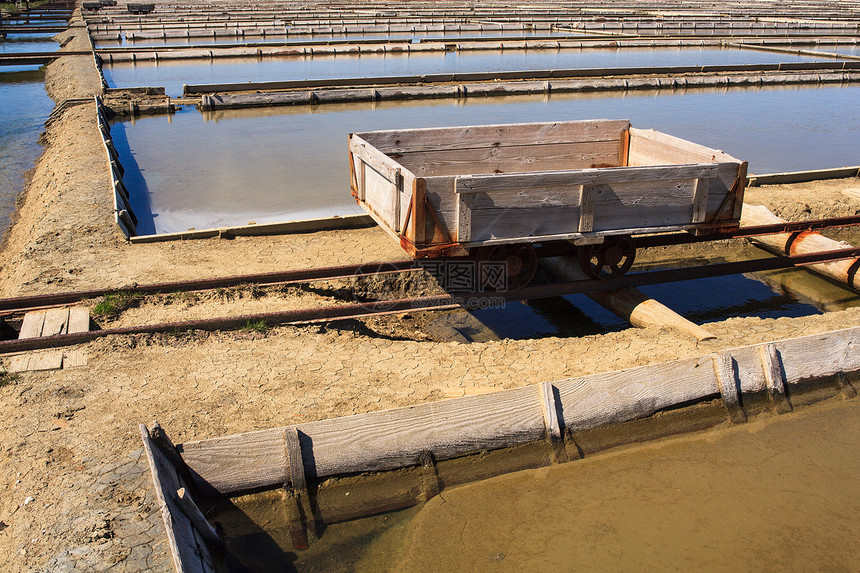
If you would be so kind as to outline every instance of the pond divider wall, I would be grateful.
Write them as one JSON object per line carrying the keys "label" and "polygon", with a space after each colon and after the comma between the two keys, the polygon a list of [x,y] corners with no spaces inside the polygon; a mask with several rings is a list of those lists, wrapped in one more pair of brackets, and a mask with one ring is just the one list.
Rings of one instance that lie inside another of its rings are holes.
{"label": "pond divider wall", "polygon": [[[530,81],[520,80],[430,85],[399,85],[395,87],[332,88],[326,89],[261,92],[257,93],[228,93],[202,94],[198,106],[203,111],[260,107],[300,105],[320,105],[330,103],[363,102],[479,97],[607,91],[653,90],[658,89],[677,90],[703,88],[718,88],[832,84],[846,84],[860,81],[860,68],[856,71],[825,71],[821,73],[782,72],[755,74],[732,74],[652,77],[563,79]],[[190,91],[198,90],[198,86],[186,86]],[[215,89],[216,85],[205,87]]]}
{"label": "pond divider wall", "polygon": [[788,184],[831,179],[836,179],[856,177],[860,177],[860,166],[850,166],[845,167],[817,170],[813,170],[755,175],[749,175],[747,183],[748,187],[765,185]]}
{"label": "pond divider wall", "polygon": [[307,88],[328,88],[361,87],[393,85],[422,85],[476,82],[492,82],[538,80],[554,80],[592,78],[600,79],[657,76],[677,78],[682,75],[687,82],[694,77],[704,77],[735,73],[748,74],[771,72],[843,72],[860,71],[860,62],[835,61],[831,62],[803,62],[760,64],[663,66],[651,66],[608,68],[581,68],[480,72],[461,72],[400,76],[386,76],[351,78],[339,78],[210,84],[185,84],[182,91],[185,96],[217,93],[292,90]]}
{"label": "pond divider wall", "polygon": [[[533,39],[529,40],[467,39],[452,41],[441,41],[435,40],[416,43],[400,39],[332,40],[315,43],[287,41],[283,44],[267,44],[254,46],[238,45],[220,45],[136,48],[132,47],[98,49],[108,63],[249,57],[296,57],[344,55],[379,54],[408,55],[414,53],[484,51],[527,51],[531,50],[560,51],[570,50],[644,48],[725,47],[739,49],[732,44],[734,39],[686,38],[609,38],[601,37],[596,39]],[[758,39],[743,49],[751,49],[756,45],[801,43],[817,45],[825,41],[810,38],[802,42],[798,39],[779,39],[775,42],[768,39]],[[837,43],[852,44],[843,40]]]}
{"label": "pond divider wall", "polygon": [[119,156],[113,144],[110,133],[111,132],[101,97],[97,96],[95,98],[98,125],[106,155],[110,172],[114,201],[115,222],[126,237],[129,238],[136,235],[138,220],[130,205],[129,194],[122,180],[125,171],[120,162]]}
{"label": "pond divider wall", "polygon": [[[860,327],[731,349],[699,357],[574,378],[491,393],[180,444],[175,447],[164,436],[153,448],[153,436],[163,435],[163,429],[142,430],[167,528],[185,528],[184,542],[199,544],[206,533],[188,531],[205,525],[193,525],[193,509],[179,507],[177,490],[191,491],[202,507],[217,506],[226,498],[285,487],[284,502],[298,504],[294,511],[287,509],[295,542],[306,542],[308,532],[322,521],[330,523],[424,502],[444,486],[475,480],[474,476],[436,483],[431,488],[391,500],[377,499],[364,508],[310,499],[308,491],[321,491],[310,486],[326,479],[418,467],[432,470],[436,463],[495,452],[536,444],[551,452],[549,456],[531,457],[531,467],[574,460],[609,448],[663,436],[700,430],[727,422],[742,423],[751,415],[772,410],[782,414],[798,406],[837,396],[852,398],[860,375]],[[205,558],[205,553],[173,548],[177,560]],[[491,471],[478,472],[489,477]]]}

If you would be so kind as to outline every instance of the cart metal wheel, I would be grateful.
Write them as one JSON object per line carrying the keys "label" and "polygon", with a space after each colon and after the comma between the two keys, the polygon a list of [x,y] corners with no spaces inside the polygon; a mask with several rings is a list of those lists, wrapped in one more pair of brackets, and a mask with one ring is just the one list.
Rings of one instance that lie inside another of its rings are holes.
{"label": "cart metal wheel", "polygon": [[500,270],[504,272],[504,277],[500,277],[497,273],[493,273],[491,266],[483,265],[478,265],[479,277],[482,287],[486,290],[515,290],[525,286],[532,280],[538,268],[537,255],[533,245],[529,243],[522,244],[505,244],[480,247],[477,251],[475,258],[479,263],[484,262],[504,263]]}
{"label": "cart metal wheel", "polygon": [[606,280],[617,278],[625,274],[631,267],[635,258],[635,246],[630,236],[620,236],[616,237],[607,237],[602,244],[586,245],[578,247],[578,256],[580,267],[585,274],[592,278]]}

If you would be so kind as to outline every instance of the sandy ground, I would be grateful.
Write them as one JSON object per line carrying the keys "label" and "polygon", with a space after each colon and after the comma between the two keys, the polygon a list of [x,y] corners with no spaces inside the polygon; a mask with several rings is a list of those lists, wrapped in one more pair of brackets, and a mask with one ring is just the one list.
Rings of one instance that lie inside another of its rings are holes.
{"label": "sandy ground", "polygon": [[[858,325],[860,310],[851,309],[819,316],[772,320],[736,318],[706,325],[719,339],[705,344],[660,329],[634,330],[576,339],[506,340],[464,344],[428,334],[424,323],[398,318],[304,328],[284,327],[270,330],[108,338],[82,346],[89,358],[86,368],[0,376],[0,568],[4,571],[166,571],[172,568],[136,426],[157,419],[178,442],[418,403],[493,388],[505,388],[698,355],[725,348]],[[46,150],[36,167],[0,254],[0,296],[118,287],[132,284],[404,258],[400,248],[377,228],[259,238],[216,239],[130,246],[113,224],[109,172],[96,125],[93,104],[73,107],[45,133]],[[105,324],[122,325],[144,320],[180,320],[195,316],[332,304],[334,294],[297,288],[259,297],[245,291],[230,300],[214,295],[151,298]],[[859,186],[856,179],[750,189],[747,202],[765,204],[788,220],[860,213],[860,201],[849,199],[841,191]],[[55,100],[86,97],[95,89],[87,58],[74,58],[48,67],[47,86]]]}

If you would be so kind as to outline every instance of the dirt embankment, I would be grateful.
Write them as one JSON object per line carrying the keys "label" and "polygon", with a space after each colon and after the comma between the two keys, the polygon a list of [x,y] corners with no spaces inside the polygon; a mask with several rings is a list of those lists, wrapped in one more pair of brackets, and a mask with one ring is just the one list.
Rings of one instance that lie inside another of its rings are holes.
{"label": "dirt embankment", "polygon": [[[89,358],[85,368],[0,377],[0,568],[4,571],[67,571],[76,570],[166,571],[172,568],[137,429],[137,423],[158,419],[177,442],[436,400],[457,394],[512,387],[704,354],[719,349],[852,326],[860,323],[860,309],[851,309],[818,316],[772,320],[737,318],[706,325],[720,339],[702,344],[660,329],[632,330],[598,336],[463,344],[416,336],[409,317],[309,328],[280,327],[264,333],[252,331],[110,338],[82,346]],[[377,228],[276,237],[220,239],[130,246],[113,224],[110,176],[91,104],[70,108],[47,131],[45,153],[38,163],[0,256],[0,295],[8,296],[351,263],[402,258],[401,249]],[[749,190],[747,202],[764,203],[789,220],[858,213],[860,203],[842,197],[842,189],[858,186],[856,179]],[[329,304],[329,293],[287,292],[270,300],[239,297],[232,303],[210,295],[196,300],[154,299],[116,319],[120,323],[155,314],[180,320],[186,315],[296,304]],[[48,87],[55,100],[81,96],[91,89],[89,74],[64,61],[50,65]]]}

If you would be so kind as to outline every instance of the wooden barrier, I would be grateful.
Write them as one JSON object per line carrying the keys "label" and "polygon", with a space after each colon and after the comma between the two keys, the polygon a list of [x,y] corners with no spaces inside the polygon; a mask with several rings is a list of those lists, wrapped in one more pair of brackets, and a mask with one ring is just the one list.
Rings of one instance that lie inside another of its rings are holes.
{"label": "wooden barrier", "polygon": [[836,179],[855,177],[860,177],[860,166],[845,167],[817,170],[812,170],[756,175],[749,175],[747,186],[751,187],[765,185],[786,184],[806,182],[821,180]]}
{"label": "wooden barrier", "polygon": [[110,126],[100,97],[95,95],[95,100],[97,116],[97,122],[105,151],[111,176],[111,184],[113,192],[114,214],[114,220],[127,239],[136,235],[138,220],[131,207],[129,194],[125,187],[122,179],[124,172],[117,153],[110,138]]}
{"label": "wooden barrier", "polygon": [[183,474],[187,474],[187,469],[162,430],[156,424],[151,431],[141,423],[140,429],[144,450],[150,466],[156,496],[165,526],[167,539],[176,571],[180,573],[213,573],[217,572],[215,556],[219,549],[223,550],[223,542],[215,529],[205,518],[187,489],[194,486],[189,484]]}
{"label": "wooden barrier", "polygon": [[384,78],[383,85],[358,88],[341,88],[254,93],[227,93],[215,95],[202,95],[199,105],[200,110],[233,109],[274,106],[305,105],[368,101],[481,97],[583,92],[588,91],[625,91],[662,89],[673,90],[695,88],[746,86],[772,86],[835,83],[854,83],[860,81],[860,71],[842,71],[810,74],[780,72],[754,75],[734,74],[703,75],[699,74],[658,77],[622,77],[603,79],[567,79],[532,81],[496,81],[485,83],[454,83],[406,85],[386,88]]}
{"label": "wooden barrier", "polygon": [[297,431],[306,479],[317,480],[339,475],[390,470],[419,464],[422,452],[431,452],[435,460],[445,460],[478,452],[540,441],[552,436],[575,440],[577,434],[649,417],[659,412],[720,397],[731,420],[741,421],[746,401],[755,401],[756,395],[776,397],[775,403],[797,398],[844,373],[853,376],[860,371],[860,326],[843,330],[727,350],[719,354],[558,381],[548,386],[531,386],[487,394],[315,422],[181,444],[178,448],[200,491],[207,496],[233,495],[262,488],[278,487],[292,480],[284,437],[286,431]]}
{"label": "wooden barrier", "polygon": [[259,236],[302,233],[308,233],[322,231],[371,227],[376,224],[370,216],[363,214],[337,216],[333,217],[251,225],[237,226],[150,235],[140,235],[129,238],[132,244],[149,243],[177,240],[204,239],[217,237],[226,238],[238,236]]}

